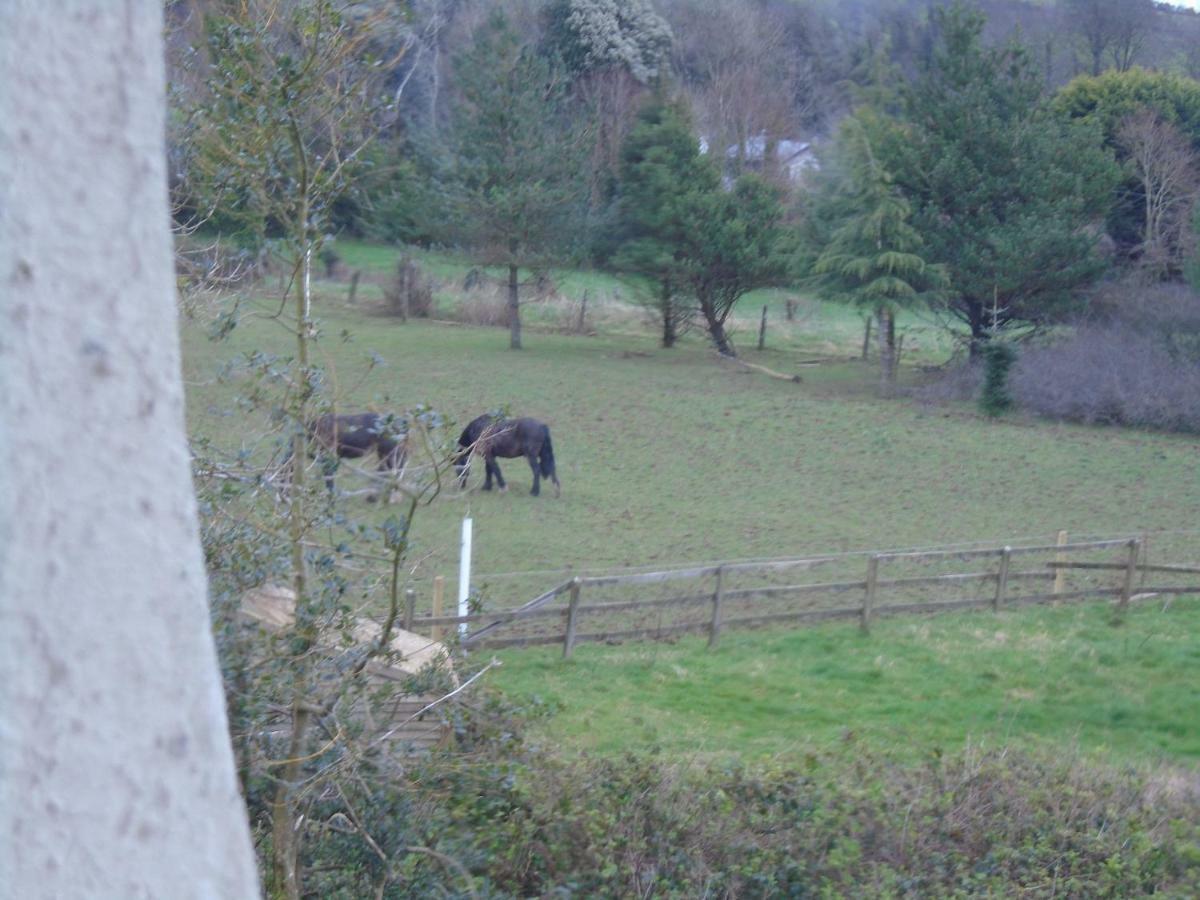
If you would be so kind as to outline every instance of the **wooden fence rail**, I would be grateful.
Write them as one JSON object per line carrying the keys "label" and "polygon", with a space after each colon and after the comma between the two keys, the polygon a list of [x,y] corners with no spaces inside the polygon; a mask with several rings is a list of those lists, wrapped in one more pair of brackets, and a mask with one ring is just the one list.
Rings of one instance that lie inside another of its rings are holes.
{"label": "wooden fence rail", "polygon": [[[946,550],[866,553],[864,578],[856,580],[732,587],[731,575],[776,574],[851,562],[852,555],[709,565],[635,574],[577,577],[556,586],[518,609],[461,616],[416,617],[408,600],[405,620],[417,629],[465,624],[481,626],[463,639],[465,647],[506,647],[561,644],[565,658],[581,643],[667,637],[687,633],[707,633],[709,646],[717,648],[723,630],[775,624],[857,618],[866,632],[877,617],[976,608],[1004,608],[1089,598],[1117,598],[1118,610],[1124,611],[1133,597],[1135,576],[1153,573],[1200,575],[1200,566],[1146,563],[1141,540],[1129,538],[1068,542],[1064,532],[1056,544]],[[585,597],[598,589],[626,588],[710,579],[709,588],[676,596],[583,602]],[[860,591],[860,603],[829,608],[735,609],[746,601],[842,594]],[[885,577],[887,568],[897,564],[948,563],[995,558],[995,570]],[[976,595],[909,603],[903,595],[887,603],[888,594],[919,588],[953,588],[975,585],[987,588]],[[621,614],[643,614],[707,607],[710,612],[693,621],[661,621],[635,628],[621,622]],[[1091,585],[1067,591],[1062,577],[1070,571],[1120,574],[1118,586]],[[1067,561],[1071,553],[1124,550],[1119,562]],[[1200,579],[1196,585],[1138,586],[1138,594],[1200,593]],[[526,622],[551,626],[551,630],[502,636],[496,630]],[[1054,556],[1040,568],[1013,569],[1013,558],[1037,555]],[[1020,587],[1047,584],[1042,592],[1020,593]],[[602,617],[605,628],[584,627]],[[569,597],[566,605],[550,603],[562,595]]]}

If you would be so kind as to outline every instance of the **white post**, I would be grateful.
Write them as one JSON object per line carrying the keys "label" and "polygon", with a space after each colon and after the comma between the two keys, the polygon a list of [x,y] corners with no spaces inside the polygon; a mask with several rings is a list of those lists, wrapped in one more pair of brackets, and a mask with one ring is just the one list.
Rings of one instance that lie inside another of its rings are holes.
{"label": "white post", "polygon": [[[462,524],[459,582],[458,587],[458,617],[464,617],[469,614],[468,601],[470,590],[471,556],[472,538],[472,524],[473,520],[469,517],[464,517]],[[459,624],[459,637],[465,637],[468,630],[468,624],[464,622]]]}

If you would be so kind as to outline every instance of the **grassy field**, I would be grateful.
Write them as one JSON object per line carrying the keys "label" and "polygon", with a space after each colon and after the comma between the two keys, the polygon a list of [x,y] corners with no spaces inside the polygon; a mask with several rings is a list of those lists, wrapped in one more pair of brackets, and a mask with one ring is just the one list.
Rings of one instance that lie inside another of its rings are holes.
{"label": "grassy field", "polygon": [[[486,607],[515,607],[572,571],[1033,537],[1151,532],[1151,558],[1200,561],[1193,529],[1200,496],[1194,438],[1016,420],[985,421],[972,408],[875,399],[872,367],[852,360],[860,335],[854,313],[814,303],[790,345],[743,355],[779,371],[803,373],[798,385],[718,362],[697,336],[665,352],[644,328],[582,337],[532,329],[521,352],[508,351],[506,330],[424,322],[400,323],[365,306],[345,307],[343,284],[320,285],[317,307],[322,335],[318,352],[342,407],[400,410],[426,401],[460,424],[497,406],[545,419],[551,426],[564,496],[529,497],[530,472],[521,460],[502,464],[513,488],[507,494],[449,491],[420,513],[414,529],[414,584],[425,606],[432,576],[445,575],[453,596],[459,520],[467,512],[475,518],[475,584]],[[496,681],[518,696],[544,695],[562,707],[545,732],[569,746],[606,750],[657,743],[708,752],[778,753],[828,745],[849,730],[880,746],[918,748],[984,734],[1074,741],[1127,753],[1159,752],[1196,758],[1200,717],[1192,678],[1199,647],[1196,607],[1183,600],[1163,614],[1141,609],[1134,625],[1110,630],[1098,609],[1007,612],[998,624],[982,615],[886,623],[868,640],[843,625],[798,632],[729,634],[720,654],[706,655],[690,640],[672,646],[584,647],[569,665],[557,661],[554,650],[507,655]],[[231,451],[255,449],[267,429],[266,415],[237,401],[248,381],[216,373],[255,350],[289,356],[291,337],[272,318],[247,316],[226,341],[210,342],[203,310],[183,331],[190,429]],[[356,252],[386,268],[395,251],[338,246],[346,261]],[[354,516],[376,522],[389,512],[348,497]],[[807,347],[827,347],[834,361],[805,367]],[[463,264],[443,256],[448,278]],[[266,311],[265,301],[250,299],[246,309]]]}
{"label": "grassy field", "polygon": [[1169,605],[1143,604],[1118,628],[1103,604],[886,620],[863,636],[853,624],[832,624],[798,630],[727,633],[716,653],[708,651],[699,637],[672,644],[629,644],[618,647],[583,646],[566,662],[557,647],[505,652],[493,680],[516,701],[552,710],[535,735],[559,747],[604,753],[655,748],[669,755],[709,762],[735,756],[750,760],[769,757],[795,763],[810,754],[825,754],[854,744],[909,760],[938,749],[959,750],[966,741],[990,748],[1066,745],[1123,759],[1200,761],[1200,683],[1193,677],[1200,660],[1200,600],[1191,598]]}

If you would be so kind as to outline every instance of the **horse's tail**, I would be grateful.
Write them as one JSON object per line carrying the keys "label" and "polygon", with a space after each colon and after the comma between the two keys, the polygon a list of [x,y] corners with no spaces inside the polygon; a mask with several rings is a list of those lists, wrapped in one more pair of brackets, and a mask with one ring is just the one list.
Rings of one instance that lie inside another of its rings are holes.
{"label": "horse's tail", "polygon": [[541,477],[556,477],[555,464],[549,426],[543,425],[543,440],[539,458]]}

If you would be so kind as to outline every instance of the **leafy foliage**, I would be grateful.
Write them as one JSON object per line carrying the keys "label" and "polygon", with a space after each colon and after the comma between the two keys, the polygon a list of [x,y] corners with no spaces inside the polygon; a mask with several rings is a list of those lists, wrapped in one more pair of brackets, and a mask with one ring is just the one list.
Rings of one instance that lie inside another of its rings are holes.
{"label": "leafy foliage", "polygon": [[1096,237],[1087,227],[1106,212],[1118,173],[1109,152],[1101,147],[1099,131],[1082,123],[1063,124],[1043,103],[1041,79],[1021,46],[989,50],[980,41],[984,22],[981,15],[960,3],[933,12],[939,40],[930,60],[916,80],[900,90],[899,117],[892,128],[883,129],[875,150],[913,208],[913,224],[924,240],[929,260],[945,264],[950,285],[940,309],[968,327],[973,349],[999,329],[1051,322],[1072,307],[1073,291],[1096,277],[1105,264],[1092,250]]}
{"label": "leafy foliage", "polygon": [[1007,343],[992,341],[984,348],[984,380],[980,403],[981,410],[986,414],[993,417],[1001,415],[1012,407],[1013,401],[1009,386],[1009,373],[1016,359],[1015,350]]}
{"label": "leafy foliage", "polygon": [[618,201],[617,249],[610,262],[617,270],[636,273],[652,281],[653,303],[663,323],[663,347],[673,346],[680,327],[690,312],[688,299],[680,296],[686,270],[680,254],[689,230],[697,226],[691,216],[697,192],[715,192],[719,186],[719,175],[710,160],[701,155],[689,112],[684,104],[657,97],[644,107],[622,150],[620,189]]}
{"label": "leafy foliage", "polygon": [[581,133],[567,112],[563,72],[515,32],[501,10],[496,10],[477,34],[475,44],[456,65],[460,95],[455,111],[455,165],[450,186],[457,212],[456,233],[482,262],[507,266],[510,274],[510,313],[514,348],[521,346],[516,270],[567,254],[582,220]]}
{"label": "leafy foliage", "polygon": [[[1091,124],[1101,129],[1106,147],[1114,152],[1119,163],[1127,163],[1131,154],[1119,138],[1122,124],[1133,116],[1148,110],[1153,112],[1158,120],[1179,130],[1190,142],[1194,150],[1200,151],[1200,82],[1177,74],[1134,68],[1124,72],[1108,71],[1096,76],[1080,76],[1059,90],[1051,105],[1057,115]],[[1145,188],[1133,171],[1125,174],[1107,217],[1107,229],[1120,246],[1131,247],[1142,241],[1145,222]]]}
{"label": "leafy foliage", "polygon": [[554,0],[545,9],[547,42],[574,74],[581,74],[611,66],[625,67],[639,82],[647,83],[659,77],[668,61],[672,37],[670,27],[646,0]]}

